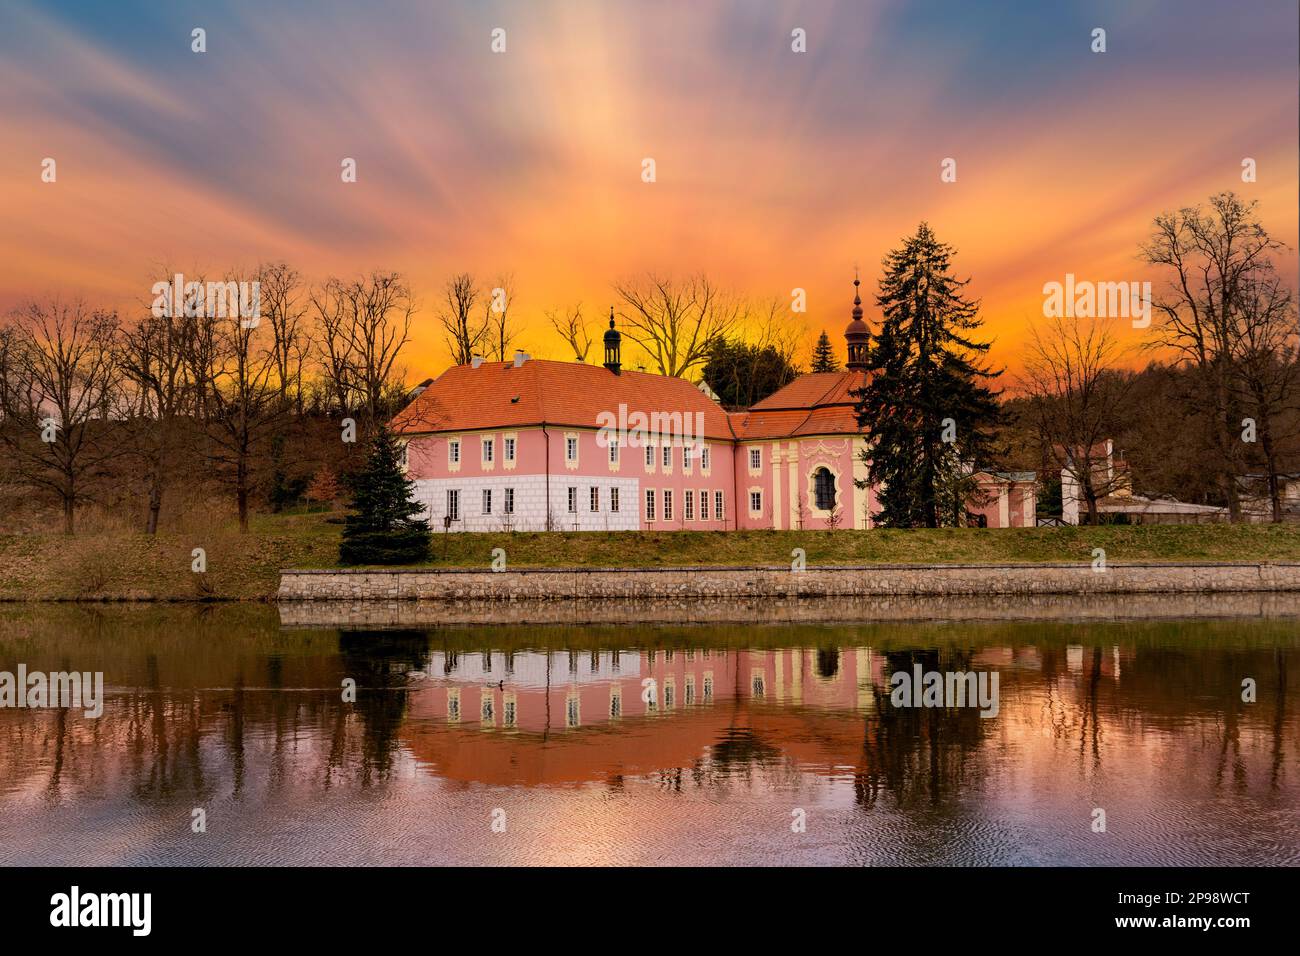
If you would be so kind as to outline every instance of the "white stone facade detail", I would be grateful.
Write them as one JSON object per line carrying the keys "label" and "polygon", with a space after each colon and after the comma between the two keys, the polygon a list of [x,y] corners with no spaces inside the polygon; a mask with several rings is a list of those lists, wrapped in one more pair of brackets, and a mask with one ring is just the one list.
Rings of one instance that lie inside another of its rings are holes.
{"label": "white stone facade detail", "polygon": [[[443,531],[448,488],[460,491],[460,520],[452,522],[451,531],[496,532],[505,530],[542,531],[547,529],[546,482],[545,475],[492,475],[494,476],[433,479],[416,479],[415,498],[422,503],[435,533]],[[636,530],[641,527],[639,481],[633,478],[574,476],[565,474],[550,476],[550,513],[553,530],[605,531]],[[492,514],[482,514],[482,493],[486,488],[492,491]],[[599,489],[600,511],[590,511],[590,490],[593,486]],[[514,489],[514,511],[512,515],[505,513],[506,489]],[[611,488],[619,488],[619,512],[610,512]],[[576,513],[569,512],[569,487],[576,488]]]}

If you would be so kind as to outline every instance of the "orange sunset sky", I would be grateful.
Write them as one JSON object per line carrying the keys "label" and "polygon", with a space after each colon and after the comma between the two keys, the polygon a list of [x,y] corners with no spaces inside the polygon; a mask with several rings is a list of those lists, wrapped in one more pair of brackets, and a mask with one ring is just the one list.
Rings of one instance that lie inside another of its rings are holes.
{"label": "orange sunset sky", "polygon": [[[1100,282],[1152,278],[1135,256],[1154,215],[1232,188],[1259,202],[1263,222],[1293,249],[1297,246],[1298,25],[1295,0],[1124,2],[540,2],[6,3],[0,22],[0,310],[55,292],[132,312],[141,309],[160,265],[208,274],[284,258],[313,280],[382,268],[407,273],[423,305],[405,361],[411,380],[439,373],[448,360],[434,316],[445,280],[470,270],[485,287],[499,271],[514,272],[522,346],[539,356],[570,358],[541,313],[581,301],[594,321],[614,302],[611,281],[648,271],[703,272],[743,296],[789,300],[792,288],[808,290],[807,345],[826,327],[841,352],[855,263],[862,267],[869,321],[881,256],[923,219],[957,249],[957,272],[972,277],[998,362],[1015,369],[1031,324],[1042,315],[1042,285],[1070,274]],[[358,182],[341,182],[342,158],[357,159]],[[1258,182],[1241,182],[1242,158],[1257,160]],[[207,30],[207,53],[191,52],[192,28]],[[940,182],[940,162],[956,159],[957,182]],[[57,159],[57,182],[41,182],[43,158]],[[806,30],[807,53],[791,51],[792,29]],[[1106,53],[1091,52],[1093,28],[1106,29]],[[641,181],[643,158],[656,160],[657,182]],[[506,30],[506,52],[492,53],[492,29]],[[1295,277],[1293,250],[1278,265]]]}

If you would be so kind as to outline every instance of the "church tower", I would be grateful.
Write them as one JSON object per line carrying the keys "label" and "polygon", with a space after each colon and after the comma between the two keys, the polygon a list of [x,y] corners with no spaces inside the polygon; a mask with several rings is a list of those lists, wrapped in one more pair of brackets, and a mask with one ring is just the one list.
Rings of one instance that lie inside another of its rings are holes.
{"label": "church tower", "polygon": [[854,284],[855,288],[854,307],[852,313],[852,320],[844,331],[847,347],[847,357],[846,368],[853,370],[865,370],[867,366],[867,351],[869,339],[869,329],[863,318],[863,311],[858,290],[860,279],[855,276]]}
{"label": "church tower", "polygon": [[620,374],[621,364],[620,356],[621,336],[615,327],[614,310],[611,306],[608,332],[607,330],[604,335],[604,343],[605,357],[604,366],[616,375]]}

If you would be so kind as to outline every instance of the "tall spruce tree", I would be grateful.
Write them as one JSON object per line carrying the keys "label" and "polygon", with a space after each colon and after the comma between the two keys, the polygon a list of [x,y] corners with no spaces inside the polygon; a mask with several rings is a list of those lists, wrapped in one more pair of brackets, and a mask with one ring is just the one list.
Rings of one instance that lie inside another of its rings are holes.
{"label": "tall spruce tree", "polygon": [[431,540],[431,531],[427,520],[419,516],[424,507],[413,498],[414,483],[401,469],[399,444],[386,426],[380,425],[374,435],[365,468],[351,481],[352,495],[340,545],[340,560],[346,564],[401,564],[421,561],[428,557]]}
{"label": "tall spruce tree", "polygon": [[811,372],[816,373],[822,373],[835,372],[839,370],[839,364],[835,356],[831,341],[824,329],[814,347],[811,365]]}
{"label": "tall spruce tree", "polygon": [[996,393],[986,383],[1002,374],[982,362],[990,344],[973,340],[972,333],[981,327],[978,302],[964,298],[963,289],[969,283],[949,275],[953,247],[938,241],[926,222],[915,233],[885,257],[877,302],[882,312],[882,325],[868,354],[869,383],[856,394],[858,420],[868,439],[871,482],[880,484],[878,523],[893,527],[933,527],[963,524],[967,503],[977,498],[974,467],[995,453],[994,434],[1001,415]]}

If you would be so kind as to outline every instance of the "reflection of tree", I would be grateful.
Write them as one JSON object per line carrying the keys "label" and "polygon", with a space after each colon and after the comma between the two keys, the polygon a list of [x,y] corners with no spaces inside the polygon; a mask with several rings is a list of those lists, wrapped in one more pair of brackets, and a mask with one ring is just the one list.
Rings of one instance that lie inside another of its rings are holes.
{"label": "reflection of tree", "polygon": [[945,708],[895,707],[891,700],[891,675],[902,670],[910,676],[915,664],[920,664],[923,671],[969,671],[971,655],[967,650],[887,652],[885,656],[885,682],[874,688],[876,719],[868,721],[864,747],[864,767],[855,774],[855,797],[862,805],[873,806],[881,790],[890,791],[901,806],[921,799],[933,805],[945,804],[968,786],[976,763],[966,759],[980,747],[992,721],[982,718],[977,707]]}
{"label": "reflection of tree", "polygon": [[1275,648],[1273,654],[1277,680],[1274,714],[1271,731],[1272,739],[1272,757],[1270,777],[1270,786],[1277,790],[1284,754],[1285,703],[1287,684],[1286,656],[1281,648]]}
{"label": "reflection of tree", "polygon": [[[389,774],[407,704],[407,672],[424,668],[429,650],[428,632],[416,630],[340,631],[339,644],[343,675],[356,680],[357,696],[353,708],[362,721],[361,781],[363,786],[369,786],[376,771],[381,780]],[[346,725],[342,716],[336,726],[336,740],[331,754],[339,753],[337,736]]]}

